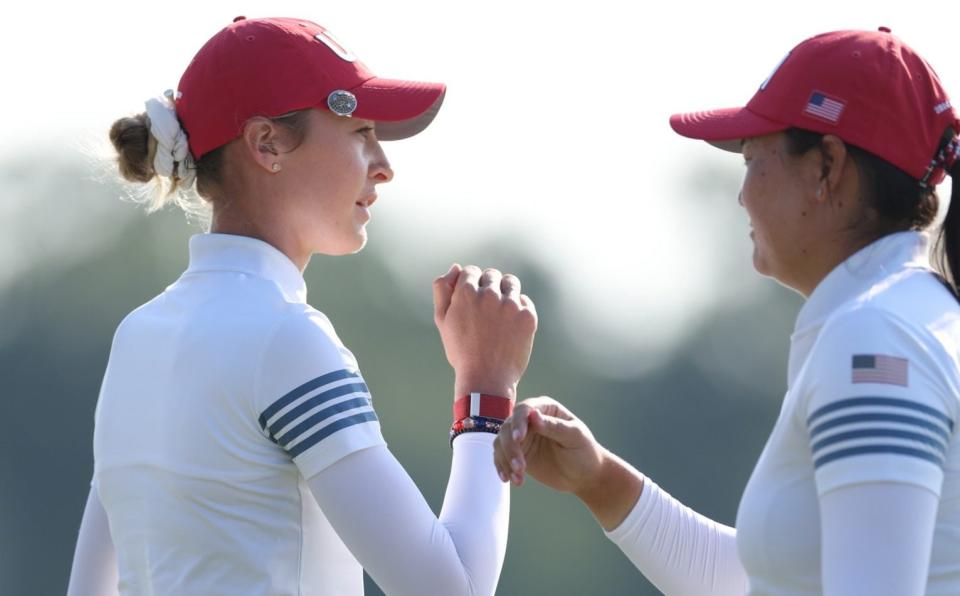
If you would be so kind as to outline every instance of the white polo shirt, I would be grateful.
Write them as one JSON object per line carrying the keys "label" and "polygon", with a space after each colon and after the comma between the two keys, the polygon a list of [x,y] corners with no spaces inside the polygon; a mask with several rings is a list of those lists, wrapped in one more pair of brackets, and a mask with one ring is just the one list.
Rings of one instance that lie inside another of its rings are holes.
{"label": "white polo shirt", "polygon": [[[681,596],[812,596],[824,593],[821,529],[841,558],[848,552],[852,561],[878,560],[892,551],[906,564],[879,575],[894,591],[926,575],[926,595],[960,595],[960,401],[960,304],[929,268],[927,236],[906,231],[884,237],[848,258],[821,281],[799,314],[791,342],[787,390],[779,416],[741,499],[735,530],[692,511],[647,478],[639,501],[621,525],[607,534],[635,564],[664,593]],[[860,566],[831,558],[829,584],[850,594],[862,592],[879,577],[864,578]],[[881,544],[860,530],[843,527],[841,519],[888,518],[893,511],[899,516],[889,522],[902,543]],[[926,564],[927,527],[910,520],[931,514],[926,492],[938,500],[928,569],[909,566]],[[820,509],[829,507],[828,526],[823,526]],[[891,511],[876,510],[881,500]]]}
{"label": "white polo shirt", "polygon": [[907,483],[928,490],[940,498],[929,571],[928,594],[960,594],[960,435],[956,426],[960,410],[960,305],[929,269],[927,236],[912,231],[890,235],[863,249],[832,271],[818,286],[800,313],[791,341],[787,391],[778,420],[745,489],[737,515],[737,543],[740,559],[749,577],[750,594],[803,595],[821,593],[820,524],[818,497],[837,488],[866,483]]}
{"label": "white polo shirt", "polygon": [[299,270],[286,256],[265,242],[242,236],[206,234],[191,238],[189,269],[167,290],[126,317],[116,332],[96,412],[94,485],[106,511],[117,554],[122,594],[234,595],[239,594],[362,594],[362,569],[324,517],[304,481],[350,453],[384,443],[368,391],[353,355],[343,346],[326,316],[306,304],[306,288]]}

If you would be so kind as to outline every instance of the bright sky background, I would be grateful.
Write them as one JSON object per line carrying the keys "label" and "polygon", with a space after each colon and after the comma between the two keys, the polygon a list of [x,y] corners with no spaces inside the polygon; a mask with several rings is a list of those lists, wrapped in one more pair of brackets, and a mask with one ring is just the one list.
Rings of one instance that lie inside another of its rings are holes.
{"label": "bright sky background", "polygon": [[[562,270],[569,293],[536,300],[560,300],[583,315],[584,345],[612,354],[625,343],[661,354],[717,301],[747,298],[766,282],[751,274],[746,217],[722,219],[713,202],[736,201],[735,188],[742,169],[740,158],[674,135],[667,124],[670,113],[743,104],[791,47],[812,34],[835,29],[889,27],[933,63],[947,89],[960,98],[960,54],[956,30],[960,7],[954,0],[935,2],[754,1],[748,2],[612,2],[401,0],[228,2],[167,0],[159,3],[19,2],[7,8],[0,45],[4,66],[4,128],[0,159],[53,143],[67,148],[102,134],[117,116],[142,110],[143,99],[175,86],[183,69],[201,44],[236,15],[304,17],[323,24],[376,73],[386,77],[438,80],[450,85],[445,104],[434,125],[418,138],[386,146],[397,175],[374,209],[375,229],[390,246],[394,267],[403,271],[439,274],[469,246],[495,233],[535,249],[544,264]],[[723,195],[693,197],[690,175],[703,170],[716,173]],[[721,242],[735,246],[740,265],[734,278],[715,253]]]}

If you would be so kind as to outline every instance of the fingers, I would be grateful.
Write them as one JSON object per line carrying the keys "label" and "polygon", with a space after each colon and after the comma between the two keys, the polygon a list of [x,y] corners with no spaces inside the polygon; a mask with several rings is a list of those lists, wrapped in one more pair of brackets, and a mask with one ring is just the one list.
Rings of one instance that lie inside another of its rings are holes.
{"label": "fingers", "polygon": [[519,421],[523,421],[525,427],[529,408],[525,408],[520,412],[515,411],[512,416],[505,420],[494,443],[494,462],[500,478],[503,482],[513,481],[517,486],[523,485],[523,471],[525,467],[522,442],[516,438],[519,434],[516,427]]}
{"label": "fingers", "polygon": [[[447,358],[457,374],[456,385],[470,385],[470,392],[482,386],[489,388],[484,391],[511,396],[528,365],[537,324],[535,311],[521,306],[519,281],[512,275],[505,275],[495,268],[482,269],[468,264],[460,272],[449,302],[438,299],[438,314],[446,304],[446,313],[436,317]],[[505,287],[507,295],[502,294]]]}
{"label": "fingers", "polygon": [[503,274],[500,285],[500,291],[503,297],[503,299],[512,301],[522,305],[521,298],[521,284],[519,278],[512,274]]}
{"label": "fingers", "polygon": [[518,487],[523,485],[526,462],[524,450],[529,434],[530,419],[535,413],[539,413],[537,407],[550,408],[555,402],[551,398],[541,397],[526,400],[516,405],[512,414],[504,422],[494,444],[495,448],[494,459],[500,477],[503,482],[513,481]]}
{"label": "fingers", "polygon": [[495,295],[497,298],[501,298],[501,291],[500,287],[503,276],[499,270],[492,268],[486,268],[483,272],[479,280],[479,287],[480,291]]}
{"label": "fingers", "polygon": [[462,269],[459,264],[453,263],[447,273],[435,279],[433,283],[433,289],[435,312],[435,318],[438,322],[443,319],[449,307],[455,285]]}
{"label": "fingers", "polygon": [[538,410],[533,410],[529,416],[529,421],[532,431],[554,441],[562,446],[568,446],[574,444],[582,433],[579,428],[573,420],[566,420],[562,418],[548,415],[543,413]]}
{"label": "fingers", "polygon": [[[434,283],[435,299],[436,304],[437,287],[441,279],[450,280],[451,278],[456,281],[450,282],[454,291],[460,287],[471,287],[481,293],[485,291],[497,296],[505,300],[509,300],[532,309],[534,304],[527,296],[521,294],[521,283],[518,277],[512,274],[503,274],[498,269],[492,268],[481,269],[473,265],[468,265],[462,268],[455,264],[443,278],[437,278]],[[459,272],[459,276],[454,275],[454,269]]]}
{"label": "fingers", "polygon": [[479,290],[479,280],[482,273],[480,269],[473,265],[466,265],[462,270],[456,283],[456,290],[465,287],[469,287],[475,290]]}
{"label": "fingers", "polygon": [[524,310],[530,314],[531,323],[535,332],[538,325],[538,318],[535,304],[531,298],[525,294],[520,294],[520,303]]}
{"label": "fingers", "polygon": [[[511,481],[519,487],[523,484],[528,464],[532,465],[539,460],[539,465],[544,465],[544,449],[562,448],[578,448],[593,440],[589,430],[564,406],[550,397],[542,396],[527,399],[516,405],[511,416],[505,420],[494,442],[494,462],[499,476],[503,482]],[[537,440],[546,441],[555,447],[549,448],[546,443],[536,443],[537,447],[532,447]]]}

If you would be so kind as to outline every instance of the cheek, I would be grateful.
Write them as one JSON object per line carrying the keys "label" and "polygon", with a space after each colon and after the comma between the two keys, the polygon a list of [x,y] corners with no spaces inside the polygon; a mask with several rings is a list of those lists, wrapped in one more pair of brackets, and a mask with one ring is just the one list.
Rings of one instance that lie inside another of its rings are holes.
{"label": "cheek", "polygon": [[762,204],[762,200],[764,195],[762,183],[764,176],[755,166],[748,166],[741,187],[740,202],[752,220],[759,214],[758,207]]}
{"label": "cheek", "polygon": [[352,146],[331,148],[316,155],[309,166],[314,177],[318,179],[326,186],[339,187],[357,177],[361,167],[357,153]]}
{"label": "cheek", "polygon": [[367,171],[366,163],[361,153],[351,146],[345,151],[340,152],[326,164],[325,176],[329,183],[330,187],[341,193],[347,194],[352,201],[359,199],[358,193],[365,183]]}

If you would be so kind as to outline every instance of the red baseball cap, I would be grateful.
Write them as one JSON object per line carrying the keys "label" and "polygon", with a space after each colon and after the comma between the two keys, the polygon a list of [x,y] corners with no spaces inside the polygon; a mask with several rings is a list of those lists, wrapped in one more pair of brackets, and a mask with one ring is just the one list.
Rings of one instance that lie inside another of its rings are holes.
{"label": "red baseball cap", "polygon": [[444,84],[378,78],[321,26],[303,19],[279,18],[248,19],[238,16],[234,22],[213,36],[197,53],[181,77],[175,101],[177,115],[188,136],[191,153],[196,158],[237,138],[248,119],[257,116],[273,117],[307,108],[325,109],[342,116],[351,116],[377,121],[377,137],[382,140],[394,140],[413,136],[426,128],[438,112],[445,93]]}
{"label": "red baseball cap", "polygon": [[744,107],[672,115],[670,121],[672,128],[681,135],[704,140],[729,151],[739,152],[741,139],[778,132],[794,127],[834,135],[896,166],[918,180],[924,179],[932,185],[943,180],[944,171],[931,165],[948,127],[960,134],[960,121],[934,70],[915,52],[882,26],[878,31],[839,31],[821,34],[806,40],[793,48]]}

